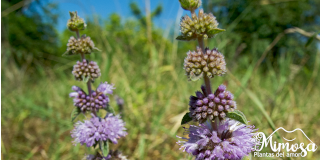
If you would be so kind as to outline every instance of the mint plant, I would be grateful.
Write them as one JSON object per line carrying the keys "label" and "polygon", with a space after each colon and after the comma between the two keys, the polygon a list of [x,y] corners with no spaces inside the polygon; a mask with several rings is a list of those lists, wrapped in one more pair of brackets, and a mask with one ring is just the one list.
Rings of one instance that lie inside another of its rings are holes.
{"label": "mint plant", "polygon": [[[82,61],[78,61],[73,67],[72,73],[76,81],[83,81],[87,87],[87,92],[81,88],[77,86],[72,87],[73,92],[69,95],[73,100],[75,107],[71,115],[72,121],[77,118],[78,115],[83,114],[88,114],[92,117],[83,121],[79,121],[75,123],[75,128],[71,131],[71,135],[74,139],[73,143],[76,145],[79,143],[88,147],[99,148],[94,155],[89,155],[85,157],[88,160],[104,160],[115,159],[126,160],[127,158],[118,151],[114,151],[110,150],[109,143],[117,144],[119,139],[127,135],[125,124],[119,115],[114,115],[113,109],[109,105],[110,98],[107,96],[112,94],[115,87],[111,84],[106,83],[108,82],[101,83],[97,86],[96,90],[92,90],[92,84],[94,83],[95,79],[101,76],[100,69],[97,63],[86,59],[85,56],[99,50],[94,45],[93,41],[88,36],[84,35],[80,36],[80,31],[86,29],[86,24],[84,20],[77,15],[77,12],[70,12],[70,18],[68,21],[67,26],[71,32],[72,31],[76,33],[76,37],[70,37],[67,46],[67,50],[63,55],[80,55]],[[103,109],[107,111],[107,115],[100,117],[99,114],[99,110]]]}
{"label": "mint plant", "polygon": [[226,89],[226,86],[221,85],[212,93],[210,79],[216,76],[221,76],[225,74],[227,70],[224,56],[216,48],[210,49],[204,46],[204,39],[213,38],[218,33],[226,30],[218,28],[218,22],[212,13],[208,14],[204,13],[203,9],[199,9],[198,16],[194,11],[201,6],[201,0],[179,0],[182,8],[191,12],[191,18],[187,15],[181,18],[180,27],[181,35],[176,38],[178,40],[190,41],[191,40],[197,40],[199,45],[195,51],[189,51],[184,61],[184,69],[189,80],[194,81],[204,78],[204,84],[201,88],[201,91],[197,91],[194,96],[190,96],[189,107],[189,112],[183,117],[181,125],[194,121],[199,125],[190,125],[190,127],[185,129],[184,133],[188,133],[188,138],[178,137],[187,141],[178,141],[178,143],[184,151],[194,156],[196,160],[222,160],[226,159],[239,160],[249,155],[257,143],[253,137],[257,129],[254,129],[254,126],[250,126],[244,114],[238,110],[233,94]]}

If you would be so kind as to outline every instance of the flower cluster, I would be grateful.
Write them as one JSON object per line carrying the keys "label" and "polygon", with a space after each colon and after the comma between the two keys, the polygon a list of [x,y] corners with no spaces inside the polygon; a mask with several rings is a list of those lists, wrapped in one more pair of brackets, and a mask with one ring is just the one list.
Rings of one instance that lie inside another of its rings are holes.
{"label": "flower cluster", "polygon": [[205,39],[213,37],[216,33],[216,30],[219,24],[216,20],[216,17],[211,14],[207,14],[203,12],[203,9],[199,9],[198,17],[195,13],[192,13],[192,18],[191,18],[187,15],[183,17],[182,18],[180,24],[180,28],[182,36],[187,37],[190,39],[205,38]]}
{"label": "flower cluster", "polygon": [[120,116],[113,116],[111,113],[104,118],[100,118],[93,115],[91,116],[93,116],[90,120],[86,120],[82,123],[81,121],[77,122],[71,136],[74,138],[74,142],[75,144],[80,143],[81,145],[86,144],[87,147],[90,147],[94,145],[98,142],[101,141],[105,141],[109,140],[113,143],[117,144],[119,138],[127,135],[126,129],[124,126],[125,124],[121,118],[120,120]]}
{"label": "flower cluster", "polygon": [[223,55],[215,48],[211,50],[210,51],[207,47],[204,54],[201,49],[201,48],[197,47],[197,51],[188,51],[187,56],[184,61],[184,68],[189,79],[192,75],[199,76],[203,74],[204,73],[207,77],[211,78],[215,75],[220,76],[226,73],[226,63]]}
{"label": "flower cluster", "polygon": [[[109,101],[110,101],[108,96],[103,92],[99,89],[98,89],[95,91],[91,91],[91,95],[86,94],[80,87],[74,86],[73,85],[72,90],[76,92],[73,92],[68,95],[73,98],[74,103],[74,107],[75,106],[80,108],[82,112],[91,111],[98,111],[99,109],[106,108]],[[102,85],[103,86],[105,83],[101,84],[100,85],[100,86]],[[109,85],[111,89],[112,86],[113,85]],[[97,87],[100,88],[102,88],[101,87]]]}
{"label": "flower cluster", "polygon": [[81,81],[85,78],[90,77],[92,81],[93,80],[95,79],[93,78],[97,78],[101,76],[101,75],[99,67],[96,62],[92,61],[88,63],[88,60],[84,59],[83,60],[82,62],[78,61],[77,60],[77,64],[73,66],[73,69],[72,73],[74,76],[76,80]]}
{"label": "flower cluster", "polygon": [[68,41],[67,48],[67,52],[64,54],[68,55],[83,54],[91,54],[94,50],[98,50],[95,47],[93,42],[90,37],[83,35],[81,38],[77,39],[76,38],[72,36]]}
{"label": "flower cluster", "polygon": [[211,159],[217,159],[221,160],[225,159],[240,160],[245,156],[249,154],[252,150],[252,146],[256,144],[254,137],[254,132],[258,129],[254,129],[254,126],[247,126],[241,123],[234,120],[226,119],[219,122],[217,121],[209,123],[200,124],[199,126],[195,126],[191,125],[190,128],[185,129],[188,134],[189,138],[185,138],[179,137],[188,141],[179,141],[178,144],[180,144],[182,149],[188,153],[196,156],[196,160]]}
{"label": "flower cluster", "polygon": [[211,120],[215,119],[215,117],[219,117],[221,119],[225,118],[227,113],[230,111],[234,111],[236,108],[236,103],[233,99],[233,95],[228,91],[226,91],[226,87],[224,85],[220,85],[214,94],[207,94],[204,87],[202,87],[203,91],[203,92],[198,91],[196,92],[196,96],[190,96],[189,108],[190,112],[190,118],[191,116],[194,121],[199,121],[199,123],[201,123],[205,122],[208,118]]}

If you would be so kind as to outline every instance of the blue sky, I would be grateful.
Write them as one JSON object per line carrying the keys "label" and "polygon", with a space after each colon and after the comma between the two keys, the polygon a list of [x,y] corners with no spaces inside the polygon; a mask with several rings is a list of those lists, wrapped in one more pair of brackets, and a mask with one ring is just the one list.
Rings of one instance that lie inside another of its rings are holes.
{"label": "blue sky", "polygon": [[[94,15],[98,15],[104,19],[108,18],[111,13],[117,13],[121,16],[123,20],[127,19],[134,18],[131,12],[129,5],[132,2],[136,2],[140,7],[145,14],[145,0],[48,0],[51,2],[58,4],[60,17],[59,17],[57,26],[59,31],[63,31],[66,27],[66,23],[69,18],[68,11],[78,11],[78,15],[85,18],[93,18]],[[150,0],[151,11],[155,9],[160,3],[163,8],[161,15],[154,20],[155,24],[160,27],[164,29],[171,26],[175,23],[178,12],[180,17],[188,13],[188,12],[181,9],[180,5],[178,0]]]}

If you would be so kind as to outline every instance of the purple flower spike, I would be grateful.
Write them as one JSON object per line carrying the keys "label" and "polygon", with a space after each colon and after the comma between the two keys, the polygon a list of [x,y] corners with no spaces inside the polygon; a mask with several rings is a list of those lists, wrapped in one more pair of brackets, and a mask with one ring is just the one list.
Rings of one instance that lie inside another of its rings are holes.
{"label": "purple flower spike", "polygon": [[188,141],[179,141],[178,144],[181,145],[181,149],[186,152],[194,155],[196,160],[205,159],[216,159],[221,160],[225,159],[240,160],[251,152],[252,148],[257,144],[256,140],[253,137],[255,133],[256,129],[252,126],[247,126],[237,121],[233,120],[227,118],[223,121],[218,122],[216,118],[215,122],[209,123],[209,122],[201,124],[198,126],[191,125],[190,128],[185,128],[188,134],[188,138],[178,137]]}
{"label": "purple flower spike", "polygon": [[106,95],[107,94],[113,94],[113,89],[115,89],[114,85],[112,84],[108,84],[106,81],[105,83],[101,83],[97,88],[97,91],[100,92],[101,92]]}
{"label": "purple flower spike", "polygon": [[123,137],[127,135],[126,129],[124,126],[125,124],[121,118],[120,120],[120,116],[114,116],[110,113],[108,116],[103,119],[98,120],[100,119],[99,118],[92,115],[93,116],[90,120],[86,120],[83,122],[79,121],[75,124],[75,128],[72,130],[71,135],[73,139],[74,137],[74,144],[80,143],[81,145],[86,144],[87,148],[93,146],[96,142],[97,141],[101,141],[99,140],[105,141],[109,140],[114,143],[117,144],[117,140],[121,137]]}
{"label": "purple flower spike", "polygon": [[[73,86],[72,89],[75,90],[76,90],[76,92],[72,92],[68,95],[73,98],[74,104],[75,106],[80,108],[82,112],[86,112],[87,110],[94,111],[98,111],[99,109],[106,108],[109,101],[109,97],[101,92],[92,91],[92,92],[91,96],[87,95],[82,89],[76,86]],[[84,105],[85,103],[85,107]]]}
{"label": "purple flower spike", "polygon": [[[226,87],[224,85],[220,85],[214,94],[210,94],[205,97],[206,94],[202,92],[198,91],[196,92],[196,96],[190,96],[190,100],[189,103],[190,107],[189,110],[191,114],[190,114],[193,120],[198,122],[200,123],[204,123],[209,117],[209,120],[213,120],[217,116],[221,119],[225,118],[227,113],[233,111],[237,108],[235,101],[231,100],[233,99],[233,95],[228,91],[226,91]],[[219,113],[224,112],[224,115]],[[210,111],[207,109],[210,108]]]}

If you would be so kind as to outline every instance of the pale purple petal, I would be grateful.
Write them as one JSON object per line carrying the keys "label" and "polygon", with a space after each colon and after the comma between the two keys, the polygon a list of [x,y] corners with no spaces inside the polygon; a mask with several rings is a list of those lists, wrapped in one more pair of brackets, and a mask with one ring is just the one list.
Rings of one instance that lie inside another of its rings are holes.
{"label": "pale purple petal", "polygon": [[86,120],[83,122],[78,121],[75,126],[71,133],[72,138],[74,138],[74,142],[75,144],[80,143],[81,145],[86,144],[88,148],[89,147],[93,146],[96,142],[102,140],[102,141],[109,140],[113,142],[113,143],[117,143],[118,139],[127,135],[126,128],[123,126],[125,125],[122,119],[120,119],[120,116],[114,116],[110,113],[108,116],[100,121],[98,117],[93,117],[89,120]]}
{"label": "pale purple petal", "polygon": [[105,83],[101,83],[98,87],[97,90],[98,92],[102,92],[104,94],[113,94],[113,89],[115,89],[114,85],[112,84],[108,84],[106,81]]}
{"label": "pale purple petal", "polygon": [[[199,126],[190,126],[190,128],[186,128],[186,132],[189,134],[188,138],[179,137],[188,141],[179,141],[178,144],[181,145],[181,149],[186,152],[194,155],[196,159],[207,159],[222,160],[226,159],[239,160],[243,157],[249,154],[256,143],[252,133],[256,131],[253,126],[248,126],[241,124],[234,120],[227,119],[218,123],[209,123],[199,124]],[[210,126],[213,124],[219,125],[216,127]]]}

